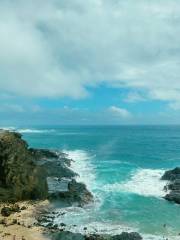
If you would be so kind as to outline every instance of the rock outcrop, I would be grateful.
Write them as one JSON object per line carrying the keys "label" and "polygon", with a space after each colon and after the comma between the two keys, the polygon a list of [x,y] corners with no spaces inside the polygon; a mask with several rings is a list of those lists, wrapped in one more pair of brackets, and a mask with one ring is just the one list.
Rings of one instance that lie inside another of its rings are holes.
{"label": "rock outcrop", "polygon": [[45,149],[37,149],[29,148],[27,143],[21,138],[21,134],[7,131],[0,131],[0,201],[12,201],[32,199],[42,199],[47,197],[51,200],[56,200],[65,202],[68,204],[77,203],[80,207],[88,203],[93,200],[93,196],[87,189],[85,184],[76,182],[75,177],[79,175],[69,168],[72,160],[67,158],[66,154],[60,152],[52,151]]}
{"label": "rock outcrop", "polygon": [[48,193],[46,177],[45,172],[41,166],[38,166],[32,153],[28,148],[27,143],[22,139],[20,134],[12,132],[5,131],[1,131],[0,134],[0,201],[13,201],[31,199],[41,199],[46,198]]}
{"label": "rock outcrop", "polygon": [[180,168],[178,167],[172,170],[166,171],[162,177],[162,180],[167,180],[168,182],[168,183],[165,188],[168,192],[164,198],[169,201],[174,202],[178,204],[180,204]]}
{"label": "rock outcrop", "polygon": [[66,202],[70,204],[77,203],[79,207],[80,206],[82,207],[87,204],[93,201],[93,195],[87,189],[85,184],[76,182],[73,178],[72,180],[67,183],[67,187],[66,191],[57,191],[51,194],[51,197],[54,199],[59,199]]}

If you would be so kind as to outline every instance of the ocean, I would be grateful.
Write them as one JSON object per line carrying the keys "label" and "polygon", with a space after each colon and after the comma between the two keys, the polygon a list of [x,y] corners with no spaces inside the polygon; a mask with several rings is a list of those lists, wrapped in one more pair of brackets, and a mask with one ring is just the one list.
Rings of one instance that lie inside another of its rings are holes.
{"label": "ocean", "polygon": [[118,233],[122,231],[137,231],[141,233],[145,239],[180,239],[178,235],[180,232],[180,206],[162,199],[165,194],[163,189],[167,182],[160,180],[165,170],[173,168],[180,165],[180,126],[64,126],[58,127],[52,126],[44,127],[19,127],[15,129],[23,134],[23,138],[28,141],[29,145],[36,148],[44,148],[60,150],[68,153],[70,158],[74,160],[71,167],[79,174],[78,181],[84,182],[95,197],[95,204],[84,209],[73,207],[65,209],[67,213],[59,218],[55,219],[56,223],[62,222],[72,226],[75,225],[73,231],[79,232],[83,231],[84,226],[87,226],[89,231],[95,231],[103,233]]}

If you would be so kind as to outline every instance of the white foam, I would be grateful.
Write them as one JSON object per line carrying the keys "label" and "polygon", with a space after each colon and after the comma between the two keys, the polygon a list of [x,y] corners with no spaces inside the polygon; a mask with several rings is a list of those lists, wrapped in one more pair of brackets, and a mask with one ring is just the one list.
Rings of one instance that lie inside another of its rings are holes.
{"label": "white foam", "polygon": [[52,129],[46,130],[32,129],[31,129],[18,129],[16,130],[20,133],[46,133],[53,132],[56,131]]}
{"label": "white foam", "polygon": [[[139,232],[141,236],[142,236],[144,240],[163,240],[168,239],[175,240],[179,240],[179,237],[167,233],[164,237],[162,233],[162,235],[146,234],[142,234],[139,230],[138,228],[132,227],[127,226],[120,223],[114,223],[106,221],[102,222],[94,221],[89,222],[91,223],[84,223],[87,219],[87,213],[84,209],[76,208],[71,208],[73,207],[69,208],[63,209],[63,212],[66,214],[57,219],[55,219],[54,224],[59,224],[62,222],[67,224],[65,228],[66,231],[70,231],[75,233],[88,234],[102,234],[117,235],[122,233],[123,232]],[[81,222],[77,221],[77,220],[80,215],[81,215]],[[72,223],[72,219],[76,220]],[[66,219],[71,219],[70,222],[68,222],[70,221]]]}
{"label": "white foam", "polygon": [[104,186],[104,190],[109,191],[121,191],[134,193],[139,195],[161,197],[165,195],[164,186],[165,186],[167,182],[165,181],[160,180],[160,179],[164,172],[164,170],[158,169],[159,170],[149,169],[139,169],[133,173],[128,181],[120,183],[108,184]]}
{"label": "white foam", "polygon": [[91,159],[94,157],[87,152],[83,150],[75,150],[71,151],[67,150],[62,151],[67,154],[68,154],[68,158],[72,159],[71,166],[72,170],[76,172],[76,173],[80,175],[77,177],[77,181],[85,183],[87,187],[89,190],[93,190],[93,188],[95,185],[95,170],[92,164],[91,163]]}

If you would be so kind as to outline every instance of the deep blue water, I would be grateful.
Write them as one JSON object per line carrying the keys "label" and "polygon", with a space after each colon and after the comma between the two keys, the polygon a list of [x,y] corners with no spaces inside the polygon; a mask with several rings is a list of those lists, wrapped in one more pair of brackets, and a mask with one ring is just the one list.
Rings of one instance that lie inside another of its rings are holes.
{"label": "deep blue water", "polygon": [[[96,207],[88,209],[85,211],[80,210],[70,214],[76,218],[64,217],[63,221],[73,224],[94,226],[102,230],[103,226],[110,231],[116,231],[122,226],[131,228],[139,231],[148,236],[148,234],[156,236],[170,236],[170,240],[180,232],[180,206],[167,202],[161,197],[165,195],[163,188],[166,183],[159,180],[164,170],[175,167],[180,165],[180,126],[79,126],[73,127],[69,126],[63,127],[58,127],[50,126],[48,127],[31,127],[19,129],[31,147],[56,149],[66,151],[76,162],[73,167],[80,173],[80,180],[85,181],[88,187],[94,194],[97,200]],[[166,227],[162,226],[166,223]],[[158,237],[151,239],[159,239]]]}

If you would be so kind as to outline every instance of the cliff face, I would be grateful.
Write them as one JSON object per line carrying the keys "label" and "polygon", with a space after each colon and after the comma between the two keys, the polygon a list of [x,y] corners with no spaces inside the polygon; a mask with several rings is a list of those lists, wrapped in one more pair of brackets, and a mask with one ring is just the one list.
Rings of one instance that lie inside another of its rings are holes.
{"label": "cliff face", "polygon": [[47,188],[46,175],[44,172],[43,168],[37,165],[32,151],[28,149],[27,143],[21,139],[21,135],[17,133],[14,133],[6,131],[1,131],[0,134],[0,201],[13,201],[29,199],[41,199],[46,198],[48,192]]}

